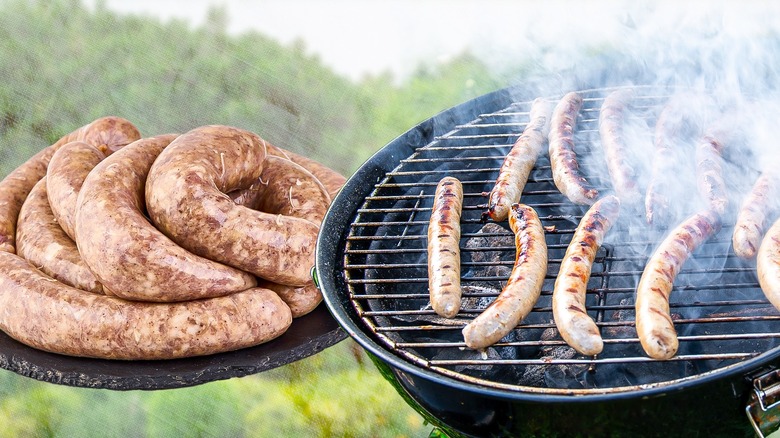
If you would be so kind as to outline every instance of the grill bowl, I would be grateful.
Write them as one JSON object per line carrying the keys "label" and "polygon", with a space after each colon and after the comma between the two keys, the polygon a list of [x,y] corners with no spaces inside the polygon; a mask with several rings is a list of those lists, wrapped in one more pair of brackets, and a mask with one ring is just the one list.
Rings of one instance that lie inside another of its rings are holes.
{"label": "grill bowl", "polygon": [[[775,346],[778,335],[777,314],[772,309],[767,315],[713,319],[714,306],[767,309],[750,266],[732,260],[723,248],[727,226],[702,260],[720,257],[718,274],[727,276],[696,285],[713,271],[707,266],[689,266],[672,296],[704,291],[704,303],[688,306],[679,303],[680,327],[689,325],[695,329],[681,337],[685,346],[673,361],[659,362],[618,349],[610,356],[610,345],[638,343],[620,334],[608,339],[603,357],[551,359],[525,354],[523,349],[560,345],[560,339],[546,343],[521,340],[497,347],[497,357],[464,356],[466,349],[441,333],[459,334],[460,325],[448,326],[432,319],[422,304],[426,293],[424,235],[433,187],[447,173],[463,179],[467,200],[464,204],[463,235],[479,236],[480,193],[490,189],[504,155],[523,128],[517,117],[500,124],[490,120],[493,115],[511,116],[536,97],[527,90],[511,88],[485,95],[440,113],[406,132],[376,153],[350,179],[335,199],[324,221],[317,247],[316,274],[328,308],[345,331],[367,350],[378,368],[408,402],[431,422],[452,435],[494,436],[507,435],[605,435],[617,433],[666,436],[698,434],[739,436],[753,433],[744,412],[754,376],[776,365],[780,352]],[[626,257],[619,240],[605,245],[597,258],[589,291],[589,310],[594,309],[603,331],[611,324],[631,330],[633,320],[609,321],[609,315],[621,293],[630,298],[647,253]],[[549,167],[540,159],[523,200],[538,209],[543,222],[561,221],[548,236],[548,245],[561,254],[583,209],[567,203],[550,188]],[[503,372],[531,366],[547,369],[564,366],[580,366],[578,374],[551,386],[523,384],[511,380],[517,376]],[[708,339],[712,327],[735,326],[734,321],[758,322],[764,329],[740,351],[717,352],[733,335],[743,339],[748,326],[736,329],[739,333],[719,333]],[[637,371],[623,384],[603,384],[592,376],[610,374],[612,362]],[[598,101],[609,89],[584,90],[591,102],[580,115],[582,127],[597,120]],[[541,331],[550,326],[548,305],[538,304],[535,323],[522,322],[520,329]],[[501,281],[502,276],[465,270],[463,283]],[[647,370],[656,367],[674,368],[667,378],[643,378]],[[540,303],[547,299],[558,266],[552,263]],[[579,129],[579,139],[595,148],[593,129]],[[645,97],[667,98],[669,90],[646,89]],[[661,234],[646,236],[648,252]],[[498,368],[500,373],[484,372],[483,363]],[[600,164],[593,159],[584,167],[597,170]],[[465,319],[475,316],[477,309],[465,309]],[[736,289],[741,298],[721,298]],[[506,258],[510,260],[515,248],[503,248]],[[442,351],[450,352],[450,360],[436,355]],[[508,360],[500,351],[516,351]],[[629,263],[617,269],[612,261]],[[593,180],[598,186],[608,186],[608,182]],[[433,340],[420,341],[417,332]],[[649,109],[645,117],[652,118],[655,113]],[[397,321],[412,321],[404,327]]]}

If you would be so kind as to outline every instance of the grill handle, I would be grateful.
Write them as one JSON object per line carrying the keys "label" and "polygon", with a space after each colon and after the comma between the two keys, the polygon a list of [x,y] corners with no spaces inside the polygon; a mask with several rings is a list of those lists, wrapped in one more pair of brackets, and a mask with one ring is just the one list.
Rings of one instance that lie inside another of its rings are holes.
{"label": "grill handle", "polygon": [[757,435],[762,438],[780,429],[780,370],[774,369],[761,375],[753,380],[753,390],[749,398],[745,411],[747,416]]}

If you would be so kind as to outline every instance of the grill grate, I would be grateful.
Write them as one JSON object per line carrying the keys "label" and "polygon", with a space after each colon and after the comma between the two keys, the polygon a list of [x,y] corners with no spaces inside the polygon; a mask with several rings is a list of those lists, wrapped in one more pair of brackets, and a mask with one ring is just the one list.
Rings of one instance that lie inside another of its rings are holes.
{"label": "grill grate", "polygon": [[[618,390],[675,381],[730,366],[776,347],[780,338],[780,316],[765,299],[757,282],[754,266],[733,256],[730,245],[731,228],[727,223],[716,237],[702,246],[686,264],[677,279],[670,304],[681,344],[677,357],[667,361],[650,360],[643,352],[634,331],[634,292],[645,263],[665,232],[642,225],[643,212],[623,209],[620,220],[609,233],[594,262],[587,293],[587,310],[600,327],[605,346],[598,358],[578,355],[555,333],[550,306],[552,290],[562,256],[586,208],[569,203],[553,185],[548,158],[541,156],[532,172],[521,201],[535,208],[547,230],[548,270],[540,299],[529,316],[509,335],[483,353],[466,349],[460,330],[499,293],[514,263],[514,238],[506,222],[484,225],[480,216],[503,159],[527,123],[530,102],[516,102],[500,110],[481,114],[474,120],[457,122],[450,131],[417,150],[379,181],[364,202],[350,228],[344,253],[344,270],[351,303],[367,328],[387,349],[414,364],[457,379],[497,388],[541,392]],[[436,185],[446,174],[460,178],[464,188],[461,239],[463,303],[459,316],[448,321],[430,310],[427,289],[427,226]],[[574,137],[584,175],[604,194],[610,189],[602,157],[598,132],[598,111],[604,97],[614,88],[582,91],[584,102]],[[651,87],[639,87],[632,118],[647,127],[643,134],[651,148],[653,122],[670,93]]]}

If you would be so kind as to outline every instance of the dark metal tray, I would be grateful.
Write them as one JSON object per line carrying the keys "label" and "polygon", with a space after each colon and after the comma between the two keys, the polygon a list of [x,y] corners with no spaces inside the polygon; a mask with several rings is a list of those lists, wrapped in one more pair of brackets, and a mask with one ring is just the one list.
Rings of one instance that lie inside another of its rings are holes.
{"label": "dark metal tray", "polygon": [[285,334],[270,342],[246,349],[200,357],[158,361],[119,361],[73,357],[41,351],[19,343],[0,331],[0,367],[30,378],[68,386],[120,390],[152,390],[177,388],[197,385],[213,381],[249,375],[272,369],[313,355],[345,339],[346,334],[332,317],[325,305],[320,305],[312,312],[295,320]]}

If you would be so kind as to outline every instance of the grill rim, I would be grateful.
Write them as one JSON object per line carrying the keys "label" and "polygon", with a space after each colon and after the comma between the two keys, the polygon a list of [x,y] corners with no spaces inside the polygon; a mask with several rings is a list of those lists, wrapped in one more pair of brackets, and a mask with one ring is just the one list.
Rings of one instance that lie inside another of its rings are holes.
{"label": "grill rim", "polygon": [[[346,333],[371,354],[392,368],[459,390],[467,389],[472,392],[486,397],[534,402],[563,403],[578,402],[599,402],[623,397],[638,398],[659,396],[675,391],[682,391],[717,381],[736,378],[748,382],[757,369],[776,362],[780,356],[780,345],[748,359],[727,366],[681,378],[648,384],[605,388],[567,389],[512,386],[509,390],[471,382],[448,375],[448,370],[438,371],[432,365],[420,366],[390,350],[369,331],[351,304],[345,274],[345,250],[351,224],[358,220],[360,207],[374,189],[374,184],[380,181],[418,148],[427,145],[446,132],[435,132],[442,127],[457,127],[462,122],[464,110],[469,112],[469,121],[487,112],[501,110],[514,102],[529,101],[539,95],[521,87],[507,87],[475,98],[443,111],[411,128],[374,153],[347,181],[335,198],[323,222],[316,249],[316,273],[326,306]],[[598,88],[578,87],[583,92],[595,89],[606,90],[620,87],[602,87]]]}

